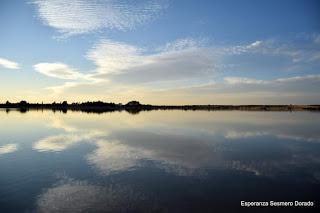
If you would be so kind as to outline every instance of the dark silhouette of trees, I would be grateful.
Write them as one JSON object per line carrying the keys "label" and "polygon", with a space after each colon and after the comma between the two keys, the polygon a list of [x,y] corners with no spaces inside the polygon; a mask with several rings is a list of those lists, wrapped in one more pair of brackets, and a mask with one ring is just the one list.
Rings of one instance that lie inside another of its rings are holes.
{"label": "dark silhouette of trees", "polygon": [[254,105],[148,105],[142,104],[137,101],[131,101],[124,105],[111,102],[109,103],[100,101],[90,102],[89,101],[81,103],[72,103],[70,104],[66,101],[58,103],[54,102],[50,104],[43,103],[29,103],[23,100],[16,103],[12,103],[8,101],[2,104],[0,102],[0,108],[5,108],[9,113],[9,109],[17,109],[22,112],[26,112],[30,109],[42,109],[50,109],[54,111],[61,111],[65,113],[68,110],[90,112],[99,113],[117,111],[125,110],[132,114],[137,114],[141,111],[152,110],[205,110],[209,111],[214,110],[236,110],[259,111],[294,111],[298,110],[303,111],[303,110],[314,111],[320,111],[320,105]]}

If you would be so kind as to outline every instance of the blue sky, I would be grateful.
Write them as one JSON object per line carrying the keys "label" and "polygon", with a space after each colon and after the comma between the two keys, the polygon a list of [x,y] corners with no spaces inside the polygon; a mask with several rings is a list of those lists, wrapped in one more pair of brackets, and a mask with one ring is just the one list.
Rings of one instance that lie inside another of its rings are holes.
{"label": "blue sky", "polygon": [[235,1],[149,0],[94,0],[90,1],[80,0],[65,1],[61,0],[1,0],[0,5],[0,101],[26,99],[30,101],[71,101],[98,100],[121,102],[137,99],[144,103],[197,104],[219,104],[316,103],[320,103],[320,12],[320,1],[304,0],[260,1],[244,0]]}

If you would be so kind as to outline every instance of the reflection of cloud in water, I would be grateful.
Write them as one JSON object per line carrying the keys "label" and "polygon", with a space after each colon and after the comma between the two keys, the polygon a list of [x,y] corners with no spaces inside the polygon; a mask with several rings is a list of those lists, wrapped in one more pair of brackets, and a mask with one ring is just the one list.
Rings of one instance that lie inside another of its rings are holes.
{"label": "reflection of cloud in water", "polygon": [[34,143],[33,148],[34,149],[40,152],[57,152],[62,151],[80,142],[86,141],[90,142],[96,138],[106,134],[105,133],[93,132],[89,133],[69,134],[63,134],[55,136],[50,136],[42,139]]}
{"label": "reflection of cloud in water", "polygon": [[11,153],[17,151],[18,147],[18,145],[16,144],[5,144],[7,145],[0,146],[0,155]]}
{"label": "reflection of cloud in water", "polygon": [[275,137],[281,139],[285,139],[298,141],[313,142],[320,142],[320,137],[312,137],[304,136],[300,135],[275,133],[271,132],[263,131],[227,131],[225,135],[225,138],[228,139],[242,139],[258,137],[266,136],[270,136]]}
{"label": "reflection of cloud in water", "polygon": [[67,132],[74,132],[78,131],[76,127],[66,124],[63,119],[52,116],[51,118],[51,122],[50,126],[54,128],[61,129],[62,129]]}
{"label": "reflection of cloud in water", "polygon": [[199,141],[195,139],[184,138],[173,136],[166,136],[145,132],[132,132],[120,131],[117,136],[110,135],[110,140],[100,140],[96,142],[97,148],[94,152],[90,153],[87,157],[88,162],[98,169],[103,174],[107,174],[114,172],[124,171],[130,169],[140,166],[141,161],[146,160],[150,160],[156,163],[155,165],[172,173],[183,175],[188,175],[193,173],[199,169],[199,168],[212,166],[212,164],[216,164],[218,159],[219,151],[223,151],[219,147],[219,145],[213,146],[207,143]]}
{"label": "reflection of cloud in water", "polygon": [[104,186],[96,185],[83,181],[74,180],[69,178],[65,178],[52,187],[46,190],[38,196],[37,205],[37,212],[49,213],[58,212],[56,213],[65,212],[126,212],[130,211],[147,212],[155,208],[156,208],[152,201],[148,200],[150,197],[128,186],[113,184],[108,185],[110,186]]}
{"label": "reflection of cloud in water", "polygon": [[263,132],[248,132],[250,131],[242,132],[233,131],[229,131],[225,134],[225,138],[230,139],[238,139],[254,137],[264,136],[268,134],[269,133]]}
{"label": "reflection of cloud in water", "polygon": [[280,173],[284,174],[288,169],[287,165],[288,166],[290,166],[290,162],[286,161],[277,161],[273,160],[263,161],[255,161],[251,160],[251,161],[232,160],[230,161],[225,161],[224,164],[224,168],[239,171],[243,171],[252,173],[255,175],[260,176],[258,175],[265,176],[276,176],[274,175]]}
{"label": "reflection of cloud in water", "polygon": [[[139,168],[144,160],[153,161],[153,165],[172,173],[182,175],[190,175],[199,174],[209,168],[215,168],[249,172],[258,175],[275,176],[280,173],[284,173],[299,167],[308,170],[309,166],[319,164],[320,160],[316,152],[304,144],[305,141],[319,141],[319,134],[313,130],[314,122],[311,118],[306,121],[300,119],[300,114],[287,114],[291,120],[296,122],[278,123],[278,116],[285,115],[275,113],[274,117],[268,116],[269,122],[260,124],[252,121],[253,117],[261,114],[238,112],[232,115],[242,115],[241,122],[227,119],[220,123],[209,119],[209,114],[203,119],[204,123],[199,123],[202,118],[197,120],[196,125],[185,122],[177,123],[172,124],[158,118],[148,120],[134,128],[131,124],[119,126],[115,120],[98,117],[94,121],[94,125],[88,125],[89,129],[85,129],[86,125],[80,120],[75,119],[72,125],[67,125],[63,122],[55,122],[55,128],[65,129],[66,134],[45,138],[35,143],[33,148],[39,151],[62,151],[80,142],[85,142],[95,145],[96,149],[86,156],[88,162],[102,174],[107,175],[113,172],[121,172],[132,169]],[[261,139],[272,136],[281,139],[278,144],[274,140],[268,141]],[[229,143],[230,140],[236,141],[243,138],[242,143]],[[185,113],[186,117],[193,115],[192,113]],[[121,114],[115,114],[118,121]],[[243,115],[248,115],[249,119],[244,119]],[[290,143],[284,139],[291,140],[296,143]],[[219,114],[211,112],[213,116]],[[150,115],[146,113],[138,116]],[[108,129],[108,133],[105,133],[104,129]],[[122,116],[120,121],[126,118]]]}
{"label": "reflection of cloud in water", "polygon": [[[117,156],[132,156],[131,158],[125,158],[126,163],[128,159],[131,167],[137,166],[140,159],[148,159],[159,163],[155,164],[169,172],[181,175],[189,175],[202,174],[207,169],[213,168],[249,172],[258,175],[268,176],[270,177],[293,172],[298,168],[304,168],[306,173],[312,176],[315,170],[310,168],[320,163],[320,159],[317,152],[311,147],[305,147],[304,143],[300,141],[296,143],[278,142],[270,144],[268,140],[245,142],[247,143],[229,143],[225,141],[216,142],[201,140],[198,138],[183,138],[172,135],[160,135],[144,132],[129,132],[122,131],[112,137],[118,138],[121,142],[114,144],[122,148],[114,149],[122,153],[115,154],[113,161],[122,161],[122,157],[117,158]],[[103,171],[112,171],[112,166],[103,167],[111,160],[103,154],[97,155],[95,153],[107,153],[109,149],[102,150],[98,150],[90,156],[91,163],[96,165],[97,168]],[[109,147],[106,145],[99,148]],[[260,131],[259,136],[263,135]],[[252,134],[245,134],[247,136]],[[125,153],[132,153],[128,155]]]}
{"label": "reflection of cloud in water", "polygon": [[50,151],[55,152],[62,151],[66,149],[76,143],[82,140],[82,139],[80,136],[76,135],[59,135],[55,136],[51,136],[40,140],[33,145],[33,149],[35,149],[41,152]]}
{"label": "reflection of cloud in water", "polygon": [[285,139],[299,141],[314,142],[320,142],[320,138],[318,137],[310,137],[298,136],[292,135],[280,134],[275,136],[281,139]]}
{"label": "reflection of cloud in water", "polygon": [[104,140],[100,140],[95,143],[97,148],[94,152],[90,153],[87,157],[87,159],[91,165],[93,165],[97,168],[104,174],[109,174],[110,172],[125,171],[137,166],[140,160],[147,158],[152,158],[152,153],[151,151],[127,146],[118,142],[112,142]]}
{"label": "reflection of cloud in water", "polygon": [[[95,167],[101,174],[108,175],[115,172],[121,172],[138,168],[143,160],[150,160],[157,163],[154,165],[176,175],[197,175],[205,174],[205,169],[210,168],[229,169],[233,170],[251,172],[256,175],[274,176],[278,172],[285,172],[289,169],[298,166],[305,166],[307,162],[311,163],[320,160],[311,153],[303,153],[290,144],[286,144],[286,148],[281,148],[274,144],[270,144],[270,147],[266,150],[258,146],[250,152],[261,153],[254,156],[249,153],[245,154],[247,146],[248,149],[253,144],[240,144],[240,147],[234,147],[233,144],[222,142],[202,141],[198,138],[192,138],[173,135],[161,135],[149,132],[120,131],[120,132],[105,136],[105,135],[97,133],[91,133],[75,135],[70,134],[53,136],[43,139],[34,144],[34,149],[41,151],[62,151],[80,142],[87,142],[95,145],[96,149],[87,155],[87,160],[91,166]],[[254,132],[247,132],[241,133],[232,132],[232,139],[244,138],[262,136],[266,133],[259,132],[255,134]]]}

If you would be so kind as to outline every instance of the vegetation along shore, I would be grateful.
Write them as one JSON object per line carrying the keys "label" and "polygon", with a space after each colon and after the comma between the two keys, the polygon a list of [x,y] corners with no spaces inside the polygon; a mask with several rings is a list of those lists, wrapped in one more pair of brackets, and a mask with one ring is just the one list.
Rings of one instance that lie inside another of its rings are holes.
{"label": "vegetation along shore", "polygon": [[66,112],[68,110],[76,111],[93,112],[103,112],[120,111],[125,110],[131,113],[137,113],[141,111],[154,110],[203,110],[207,111],[224,110],[231,110],[254,111],[320,111],[320,105],[158,105],[142,104],[137,101],[131,101],[126,104],[117,103],[109,103],[100,101],[92,102],[73,103],[69,103],[65,101],[58,103],[55,102],[51,103],[29,103],[25,101],[21,101],[16,103],[11,103],[8,101],[5,103],[0,103],[0,108],[7,109],[8,112],[12,109],[16,109],[24,112],[30,110],[37,110],[48,109]]}

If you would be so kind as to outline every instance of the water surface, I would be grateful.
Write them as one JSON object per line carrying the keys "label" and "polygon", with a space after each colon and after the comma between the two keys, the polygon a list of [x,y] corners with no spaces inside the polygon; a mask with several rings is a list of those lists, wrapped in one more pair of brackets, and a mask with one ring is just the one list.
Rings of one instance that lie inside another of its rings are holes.
{"label": "water surface", "polygon": [[[24,113],[0,110],[0,212],[214,212],[228,212],[236,210],[248,210],[240,206],[240,201],[296,201],[312,201],[319,205],[320,177],[320,114],[309,112],[265,112],[219,111],[210,112],[200,111],[157,111],[143,112],[133,115],[126,112],[116,112],[99,114],[78,112],[31,111]],[[316,208],[298,208],[304,212],[313,210]],[[280,209],[290,212],[297,209]]]}

